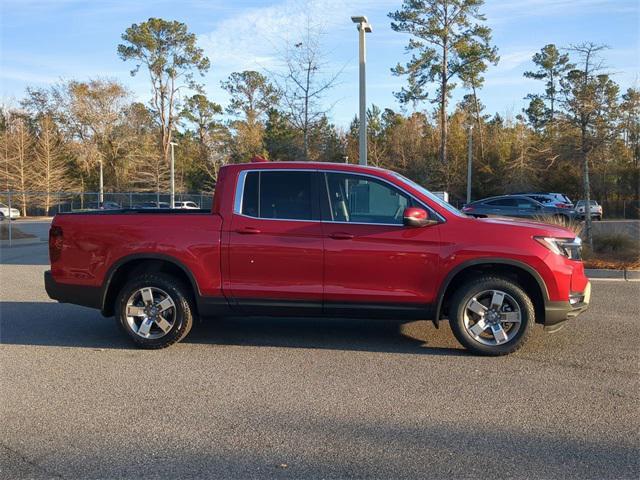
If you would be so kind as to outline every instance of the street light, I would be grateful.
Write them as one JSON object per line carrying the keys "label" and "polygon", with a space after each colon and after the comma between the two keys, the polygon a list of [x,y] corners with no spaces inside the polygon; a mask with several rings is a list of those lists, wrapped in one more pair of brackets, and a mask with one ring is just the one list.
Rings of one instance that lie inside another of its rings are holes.
{"label": "street light", "polygon": [[366,60],[366,56],[365,33],[372,33],[372,27],[365,16],[351,16],[352,21],[358,25],[357,28],[359,32],[359,165],[367,165],[367,139],[366,116],[366,76],[365,72]]}
{"label": "street light", "polygon": [[468,160],[467,171],[467,185],[466,202],[467,204],[471,202],[471,194],[472,172],[472,138],[473,124],[469,124],[468,127],[469,131],[468,138]]}
{"label": "street light", "polygon": [[170,208],[173,209],[175,208],[175,165],[174,150],[174,146],[176,146],[179,144],[176,142],[170,142],[171,150],[171,154],[170,177]]}

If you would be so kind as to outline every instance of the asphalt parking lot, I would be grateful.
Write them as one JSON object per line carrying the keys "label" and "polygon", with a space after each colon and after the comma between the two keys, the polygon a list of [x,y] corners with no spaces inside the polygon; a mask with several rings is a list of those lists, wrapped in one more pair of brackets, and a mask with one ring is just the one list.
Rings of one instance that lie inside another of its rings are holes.
{"label": "asphalt parking lot", "polygon": [[185,342],[163,351],[134,350],[112,321],[82,307],[52,303],[43,291],[42,274],[47,268],[46,244],[3,249],[0,253],[0,478],[444,478],[638,478],[640,474],[640,409],[639,405],[640,327],[640,282],[594,281],[592,309],[552,336],[538,328],[529,344],[511,357],[481,358],[469,355],[457,345],[446,323],[438,330],[426,322],[400,323],[377,321],[253,319],[224,320],[197,325]]}

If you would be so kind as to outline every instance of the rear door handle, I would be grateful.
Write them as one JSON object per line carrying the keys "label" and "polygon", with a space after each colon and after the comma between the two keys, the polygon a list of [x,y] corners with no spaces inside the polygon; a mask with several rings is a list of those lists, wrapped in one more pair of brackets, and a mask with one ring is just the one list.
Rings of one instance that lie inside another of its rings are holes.
{"label": "rear door handle", "polygon": [[242,234],[258,234],[262,232],[258,229],[253,227],[244,227],[246,228],[236,230],[237,233]]}
{"label": "rear door handle", "polygon": [[338,240],[346,240],[353,239],[355,235],[344,232],[336,232],[334,233],[329,234],[330,238]]}

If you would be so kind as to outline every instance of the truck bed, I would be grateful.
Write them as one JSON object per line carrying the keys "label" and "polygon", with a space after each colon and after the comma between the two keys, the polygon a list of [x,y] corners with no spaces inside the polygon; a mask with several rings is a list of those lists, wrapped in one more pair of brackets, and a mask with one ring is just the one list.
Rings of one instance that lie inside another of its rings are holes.
{"label": "truck bed", "polygon": [[88,210],[69,212],[62,212],[57,215],[116,215],[127,214],[125,215],[134,214],[211,214],[211,209],[183,209],[137,208],[124,208],[122,209]]}
{"label": "truck bed", "polygon": [[203,295],[221,295],[220,252],[222,218],[206,209],[123,209],[85,212],[62,213],[53,218],[52,227],[62,231],[63,244],[59,260],[52,262],[52,272],[57,281],[68,284],[95,287],[101,286],[111,271],[124,261],[138,256],[175,259],[193,275]]}

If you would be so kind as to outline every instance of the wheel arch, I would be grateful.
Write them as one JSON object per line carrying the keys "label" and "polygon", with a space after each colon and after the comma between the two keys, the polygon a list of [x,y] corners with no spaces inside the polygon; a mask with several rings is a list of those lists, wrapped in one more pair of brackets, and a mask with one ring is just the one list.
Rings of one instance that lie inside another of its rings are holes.
{"label": "wheel arch", "polygon": [[[169,274],[184,281],[186,285],[190,287],[194,299],[199,296],[199,290],[196,279],[188,268],[184,264],[174,257],[168,255],[148,253],[137,254],[129,255],[120,259],[111,266],[106,275],[106,279],[103,285],[102,299],[101,304],[101,313],[106,317],[114,315],[114,305],[117,294],[128,279],[130,275],[136,275],[141,273],[158,272]],[[197,302],[193,302],[196,309],[197,309]]]}
{"label": "wheel arch", "polygon": [[515,260],[499,258],[485,258],[467,261],[455,267],[448,273],[443,282],[438,295],[438,300],[433,322],[438,323],[440,318],[448,313],[449,302],[454,291],[461,285],[471,278],[481,276],[488,273],[515,279],[526,291],[530,295],[535,308],[536,323],[544,323],[545,311],[545,305],[549,300],[548,290],[542,277],[533,268],[526,264]]}

